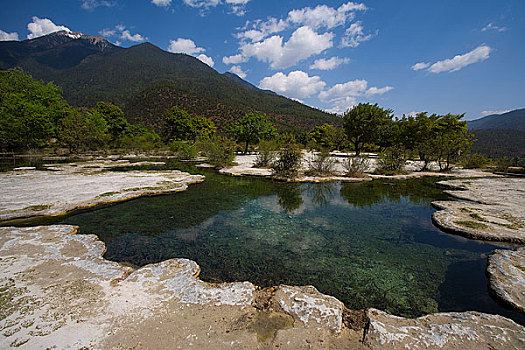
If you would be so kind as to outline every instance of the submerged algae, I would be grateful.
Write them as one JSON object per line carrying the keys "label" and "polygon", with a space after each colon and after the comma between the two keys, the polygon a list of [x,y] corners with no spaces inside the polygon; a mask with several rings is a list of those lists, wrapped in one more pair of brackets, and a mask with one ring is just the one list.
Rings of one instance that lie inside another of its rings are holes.
{"label": "submerged algae", "polygon": [[181,193],[141,199],[56,219],[61,222],[80,226],[80,233],[96,233],[107,245],[106,258],[139,266],[175,257],[190,258],[202,267],[200,278],[209,281],[250,281],[260,286],[312,284],[324,293],[335,296],[352,309],[375,307],[401,316],[416,316],[439,311],[460,311],[473,309],[509,315],[490,298],[486,286],[487,281],[483,271],[463,269],[460,274],[476,279],[479,283],[460,286],[468,293],[480,296],[474,306],[464,298],[455,298],[453,293],[446,293],[457,281],[452,279],[448,269],[459,264],[478,266],[495,247],[491,244],[472,241],[442,233],[432,225],[430,202],[446,198],[435,185],[437,179],[381,180],[357,184],[326,183],[314,184],[279,183],[261,179],[223,176],[205,171],[207,180]]}

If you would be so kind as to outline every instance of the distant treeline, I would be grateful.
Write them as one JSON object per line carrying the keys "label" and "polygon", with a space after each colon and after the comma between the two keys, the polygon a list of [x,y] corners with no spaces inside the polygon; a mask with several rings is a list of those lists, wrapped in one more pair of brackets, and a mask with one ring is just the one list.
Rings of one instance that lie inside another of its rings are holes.
{"label": "distant treeline", "polygon": [[[254,112],[241,115],[220,126],[215,123],[214,119],[190,114],[179,106],[170,106],[161,112],[156,112],[155,128],[132,122],[118,106],[100,101],[92,108],[74,108],[63,99],[61,89],[52,83],[44,84],[19,69],[12,69],[0,72],[0,149],[8,151],[20,151],[43,148],[64,148],[71,152],[114,149],[137,150],[181,149],[183,142],[191,144],[204,140],[218,140],[238,143],[237,149],[246,152],[263,140],[268,139],[298,144],[304,147],[327,150],[354,150],[357,156],[364,151],[377,151],[393,163],[399,162],[408,157],[420,159],[424,164],[424,170],[431,161],[437,161],[442,169],[449,169],[452,162],[468,152],[476,137],[482,141],[474,147],[474,151],[492,156],[509,155],[523,157],[523,135],[518,132],[477,130],[475,134],[469,133],[462,115],[441,115],[422,113],[395,119],[392,111],[372,104],[359,104],[344,114],[340,125],[324,124],[305,131],[298,129],[279,130],[279,124],[265,115]],[[507,145],[495,147],[496,140],[507,139]],[[213,148],[209,143],[207,149]]]}

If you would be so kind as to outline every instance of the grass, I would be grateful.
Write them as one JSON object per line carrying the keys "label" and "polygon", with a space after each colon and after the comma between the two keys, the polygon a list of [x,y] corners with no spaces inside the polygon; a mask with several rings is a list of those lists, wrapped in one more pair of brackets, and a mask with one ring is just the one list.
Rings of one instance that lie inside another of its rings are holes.
{"label": "grass", "polygon": [[480,215],[476,213],[471,213],[470,216],[472,218],[482,222],[487,222],[487,220]]}
{"label": "grass", "polygon": [[103,197],[107,197],[112,196],[119,193],[118,191],[113,191],[109,192],[106,192],[101,194],[96,197],[100,198]]}
{"label": "grass", "polygon": [[31,211],[42,211],[50,208],[52,206],[48,204],[46,205],[37,205],[25,207],[24,210]]}
{"label": "grass", "polygon": [[485,224],[480,222],[468,221],[459,221],[455,223],[457,224],[464,227],[475,229],[485,229],[489,227]]}

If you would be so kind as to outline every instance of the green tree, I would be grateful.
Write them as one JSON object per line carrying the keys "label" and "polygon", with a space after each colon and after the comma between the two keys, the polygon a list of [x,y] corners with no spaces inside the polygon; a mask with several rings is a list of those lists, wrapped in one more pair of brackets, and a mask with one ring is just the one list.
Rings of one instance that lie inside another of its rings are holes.
{"label": "green tree", "polygon": [[229,133],[234,137],[236,141],[245,143],[244,155],[247,153],[249,144],[257,144],[262,139],[268,139],[277,136],[277,132],[267,117],[263,114],[249,113],[239,120],[230,125],[229,129]]}
{"label": "green tree", "polygon": [[308,134],[308,141],[313,143],[320,148],[329,150],[338,149],[341,144],[345,139],[344,131],[341,128],[337,128],[330,124],[322,124],[324,125],[314,127]]}
{"label": "green tree", "polygon": [[452,114],[442,115],[433,114],[429,116],[424,112],[418,114],[414,117],[403,117],[400,122],[402,144],[408,149],[412,150],[418,153],[420,159],[424,164],[421,170],[426,170],[430,161],[438,161],[441,170],[446,170],[450,169],[451,161],[455,159],[462,153],[466,152],[469,148],[473,141],[473,135],[468,132],[467,122],[461,120],[464,115],[456,115]]}
{"label": "green tree", "polygon": [[96,104],[96,107],[92,109],[91,114],[95,114],[103,118],[107,125],[107,132],[113,141],[117,140],[121,136],[126,132],[130,125],[126,119],[123,112],[120,107],[101,101]]}
{"label": "green tree", "polygon": [[430,162],[436,159],[436,135],[437,129],[436,129],[439,116],[435,115],[427,116],[426,112],[416,114],[416,116],[404,116],[398,123],[400,131],[400,142],[406,149],[417,153],[423,164],[421,171],[427,170]]}
{"label": "green tree", "polygon": [[60,142],[67,146],[71,154],[72,153],[82,151],[89,149],[98,149],[104,146],[108,136],[105,133],[107,126],[105,119],[98,114],[94,114],[81,109],[73,109],[66,117],[62,119],[58,128],[58,134]]}
{"label": "green tree", "polygon": [[440,169],[441,170],[449,170],[451,167],[451,161],[454,160],[469,149],[473,141],[474,137],[468,130],[467,122],[460,120],[464,117],[464,113],[460,115],[448,114],[443,116],[439,116],[436,128],[436,137],[435,141],[437,157]]}
{"label": "green tree", "polygon": [[60,88],[51,83],[45,84],[41,81],[37,81],[20,69],[11,69],[6,71],[0,71],[0,148],[12,150],[18,150],[43,147],[51,138],[56,137],[56,128],[60,120],[69,112],[71,108],[62,97]]}
{"label": "green tree", "polygon": [[194,141],[199,138],[207,138],[213,135],[216,131],[216,127],[212,121],[202,116],[194,116],[175,106],[169,110],[165,111],[164,116],[165,125],[164,128],[164,141],[175,140],[179,141],[190,140]]}
{"label": "green tree", "polygon": [[384,125],[392,121],[391,115],[392,111],[383,109],[376,104],[372,105],[368,103],[364,104],[360,103],[347,112],[343,117],[343,124],[346,135],[348,139],[354,146],[356,155],[359,155],[365,144],[375,142],[379,139],[381,130]]}

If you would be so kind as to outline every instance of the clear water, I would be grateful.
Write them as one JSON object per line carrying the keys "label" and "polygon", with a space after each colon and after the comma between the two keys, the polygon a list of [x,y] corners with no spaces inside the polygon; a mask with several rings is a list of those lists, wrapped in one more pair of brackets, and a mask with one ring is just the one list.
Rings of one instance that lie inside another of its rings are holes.
{"label": "clear water", "polygon": [[182,257],[194,260],[201,266],[201,279],[208,281],[250,281],[260,286],[271,286],[280,284],[313,285],[322,292],[336,297],[353,309],[375,307],[397,315],[414,317],[439,311],[460,311],[473,310],[504,315],[525,324],[524,316],[508,310],[497,304],[489,295],[485,273],[487,255],[499,246],[444,233],[432,225],[430,201],[448,198],[435,185],[436,179],[423,179],[378,181],[356,184],[334,183],[306,184],[281,183],[255,178],[222,176],[209,171],[200,172],[207,176],[206,182],[193,185],[187,191],[170,195],[147,197],[62,217],[17,222],[21,225],[59,223],[79,225],[81,233],[97,234],[107,247],[105,258],[137,266],[141,266],[171,258]]}

